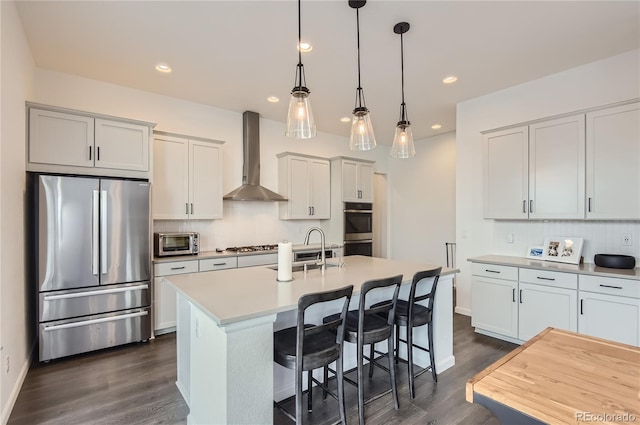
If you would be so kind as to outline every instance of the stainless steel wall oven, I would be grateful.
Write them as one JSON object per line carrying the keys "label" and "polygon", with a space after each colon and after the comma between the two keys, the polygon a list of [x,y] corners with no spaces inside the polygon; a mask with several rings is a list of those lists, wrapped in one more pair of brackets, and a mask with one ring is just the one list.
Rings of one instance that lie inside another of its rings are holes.
{"label": "stainless steel wall oven", "polygon": [[373,236],[373,215],[371,203],[360,203],[346,202],[344,208],[344,255],[359,255],[372,256]]}

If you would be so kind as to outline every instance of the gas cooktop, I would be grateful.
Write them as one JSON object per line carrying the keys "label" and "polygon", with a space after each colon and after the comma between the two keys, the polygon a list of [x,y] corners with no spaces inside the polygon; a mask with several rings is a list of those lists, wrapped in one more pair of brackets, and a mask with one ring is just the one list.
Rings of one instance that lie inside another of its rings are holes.
{"label": "gas cooktop", "polygon": [[242,252],[255,252],[266,251],[277,250],[278,246],[277,244],[273,244],[269,245],[260,245],[248,246],[234,247],[230,247],[226,248],[227,251],[244,253]]}

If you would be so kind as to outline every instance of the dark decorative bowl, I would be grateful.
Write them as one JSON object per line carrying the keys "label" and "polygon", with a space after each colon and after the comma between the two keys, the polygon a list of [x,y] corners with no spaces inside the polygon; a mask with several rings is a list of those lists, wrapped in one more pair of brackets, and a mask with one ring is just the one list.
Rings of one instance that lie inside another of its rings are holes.
{"label": "dark decorative bowl", "polygon": [[633,269],[635,266],[635,257],[626,255],[606,254],[596,254],[594,257],[594,262],[596,266],[611,268],[622,269]]}

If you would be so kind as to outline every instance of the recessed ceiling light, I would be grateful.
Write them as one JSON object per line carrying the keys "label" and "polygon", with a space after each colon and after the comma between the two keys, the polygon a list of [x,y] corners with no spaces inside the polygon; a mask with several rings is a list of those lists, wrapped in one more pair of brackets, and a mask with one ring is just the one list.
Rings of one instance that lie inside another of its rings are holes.
{"label": "recessed ceiling light", "polygon": [[306,53],[312,51],[313,47],[312,46],[309,42],[301,41],[299,45],[299,50],[304,53]]}
{"label": "recessed ceiling light", "polygon": [[341,122],[346,123],[351,122],[351,117],[347,117],[345,116],[340,119]]}
{"label": "recessed ceiling light", "polygon": [[158,63],[155,67],[156,70],[160,72],[166,73],[170,73],[172,70],[170,66],[168,64],[164,63]]}
{"label": "recessed ceiling light", "polygon": [[452,75],[446,77],[441,81],[445,84],[451,84],[456,82],[458,78],[456,76]]}
{"label": "recessed ceiling light", "polygon": [[271,96],[267,98],[268,101],[272,103],[276,103],[279,102],[279,98],[275,96]]}
{"label": "recessed ceiling light", "polygon": [[442,125],[438,124],[435,124],[431,126],[432,129],[437,130],[442,128]]}

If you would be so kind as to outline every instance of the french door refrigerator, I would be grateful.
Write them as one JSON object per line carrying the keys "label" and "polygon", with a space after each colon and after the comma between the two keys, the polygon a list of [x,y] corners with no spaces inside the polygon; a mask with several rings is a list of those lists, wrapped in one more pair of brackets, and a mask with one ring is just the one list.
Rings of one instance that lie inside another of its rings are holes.
{"label": "french door refrigerator", "polygon": [[33,205],[31,212],[34,263],[31,272],[37,288],[39,351],[39,360],[43,361],[132,342],[145,340],[151,337],[150,292],[150,259],[149,183],[145,181],[105,178],[77,177],[28,173]]}

